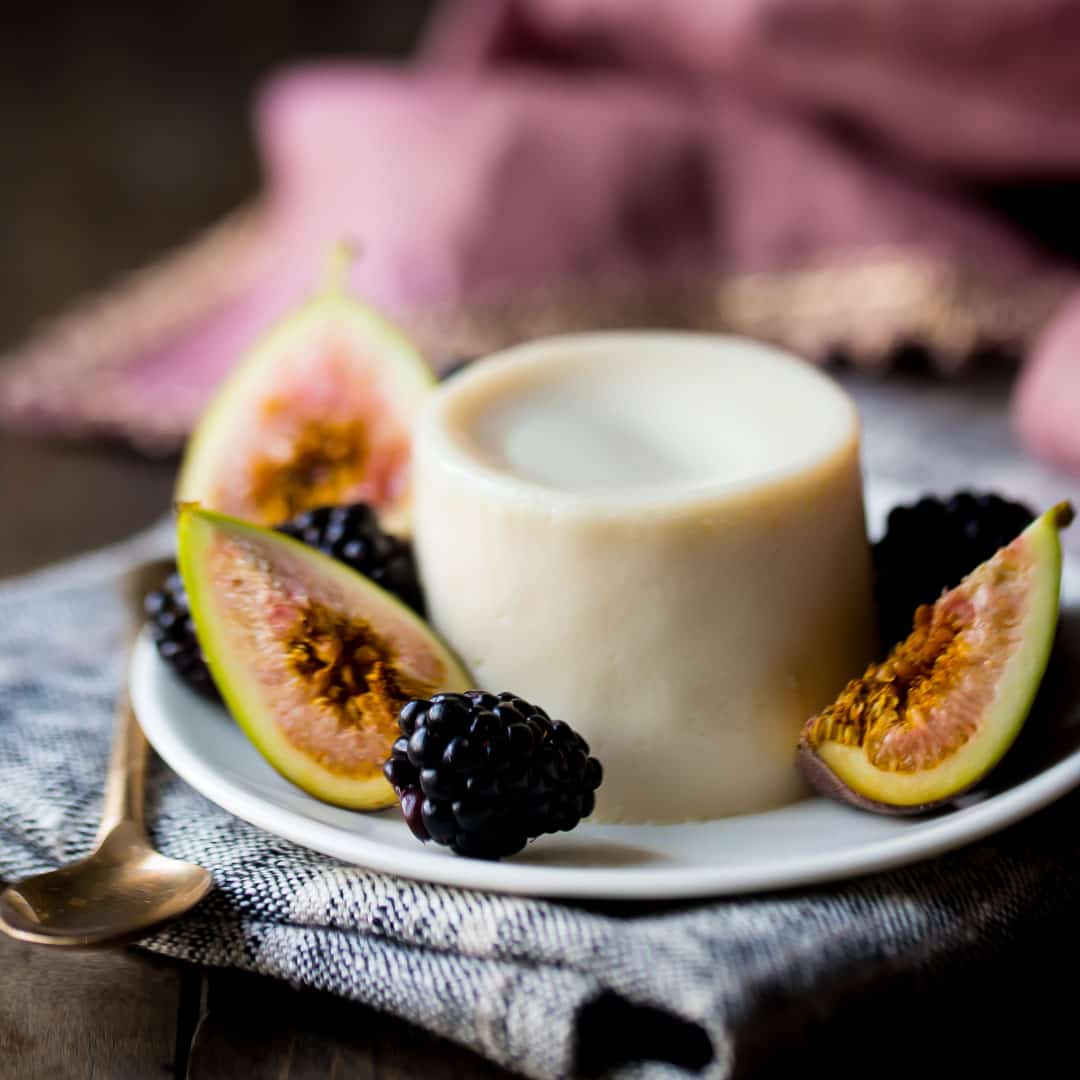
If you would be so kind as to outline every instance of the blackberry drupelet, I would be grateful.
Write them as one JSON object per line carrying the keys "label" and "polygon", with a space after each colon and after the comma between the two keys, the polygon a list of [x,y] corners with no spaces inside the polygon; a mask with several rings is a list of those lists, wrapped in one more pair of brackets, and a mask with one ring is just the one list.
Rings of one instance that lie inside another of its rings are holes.
{"label": "blackberry drupelet", "polygon": [[[281,532],[300,540],[362,573],[422,615],[424,611],[423,599],[410,544],[381,530],[374,512],[364,503],[351,505],[321,507],[301,514],[277,528]],[[182,580],[175,572],[161,588],[147,595],[144,604],[159,653],[191,686],[216,701],[219,697],[197,641]]]}
{"label": "blackberry drupelet", "polygon": [[431,700],[415,699],[406,704],[399,715],[401,734],[383,771],[399,797],[407,823],[418,838],[448,846],[458,855],[496,860],[520,851],[529,840],[548,832],[569,831],[594,810],[595,792],[602,780],[602,769],[584,739],[563,722],[551,720],[545,711],[510,693],[494,694],[474,690],[463,694],[437,694]]}
{"label": "blackberry drupelet", "polygon": [[886,533],[873,548],[875,588],[882,642],[887,646],[903,639],[911,630],[916,607],[935,602],[944,590],[957,585],[969,572],[1015,538],[1035,518],[1029,507],[992,493],[978,494],[961,490],[946,500],[926,495],[914,504],[895,507],[889,514]]}
{"label": "blackberry drupelet", "polygon": [[183,582],[179,572],[173,572],[167,578],[160,589],[148,593],[144,600],[144,607],[158,652],[190,686],[212,700],[219,700],[219,695],[197,641]]}
{"label": "blackberry drupelet", "polygon": [[410,544],[380,529],[375,512],[365,503],[355,503],[350,505],[321,507],[300,514],[277,528],[281,532],[300,540],[357,570],[394,595],[420,614],[424,615],[424,602]]}

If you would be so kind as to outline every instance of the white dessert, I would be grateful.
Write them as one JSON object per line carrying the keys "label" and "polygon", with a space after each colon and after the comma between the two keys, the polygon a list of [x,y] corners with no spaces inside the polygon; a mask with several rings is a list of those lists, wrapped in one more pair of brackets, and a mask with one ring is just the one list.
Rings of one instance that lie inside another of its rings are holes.
{"label": "white dessert", "polygon": [[415,542],[432,620],[484,689],[518,693],[580,730],[606,768],[596,817],[624,821],[682,821],[764,810],[791,801],[804,792],[793,763],[799,728],[869,660],[874,640],[855,407],[828,377],[775,349],[735,338],[673,333],[610,333],[541,340],[497,355],[446,383],[423,412],[415,442]]}

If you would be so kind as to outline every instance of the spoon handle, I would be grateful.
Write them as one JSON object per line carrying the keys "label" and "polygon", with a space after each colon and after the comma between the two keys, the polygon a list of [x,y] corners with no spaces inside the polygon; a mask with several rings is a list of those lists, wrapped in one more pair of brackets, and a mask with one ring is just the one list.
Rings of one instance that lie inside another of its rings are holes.
{"label": "spoon handle", "polygon": [[[126,687],[118,698],[114,739],[105,785],[103,813],[98,835],[99,843],[119,825],[125,822],[145,834],[145,778],[149,752],[149,746],[135,715]],[[127,657],[129,663],[143,620],[143,601],[148,591],[158,587],[172,567],[171,560],[161,559],[138,565],[129,573],[124,590],[130,617]]]}
{"label": "spoon handle", "polygon": [[145,778],[148,755],[148,744],[135,715],[128,694],[125,690],[120,697],[117,712],[117,726],[105,784],[103,814],[97,840],[103,840],[117,825],[126,822],[144,831]]}

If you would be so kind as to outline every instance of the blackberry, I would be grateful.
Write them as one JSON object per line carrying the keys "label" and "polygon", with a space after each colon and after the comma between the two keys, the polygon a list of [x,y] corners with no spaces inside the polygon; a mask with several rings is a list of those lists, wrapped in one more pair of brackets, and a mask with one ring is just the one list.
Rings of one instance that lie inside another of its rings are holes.
{"label": "blackberry", "polygon": [[372,508],[363,502],[349,505],[322,507],[304,512],[277,528],[281,532],[300,540],[355,569],[397,597],[419,614],[424,615],[424,603],[410,543],[383,531]]}
{"label": "blackberry", "polygon": [[197,641],[182,577],[175,571],[169,575],[160,589],[148,593],[144,600],[144,607],[158,652],[190,686],[212,700],[219,700],[219,695]]}
{"label": "blackberry", "polygon": [[589,755],[588,743],[565,723],[551,720],[545,711],[510,693],[492,694],[475,690],[462,694],[436,694],[431,700],[415,699],[405,705],[398,716],[401,732],[383,772],[397,793],[407,822],[419,840],[433,840],[464,856],[495,859],[514,854],[539,835],[572,829],[594,810],[596,789],[602,781],[601,763]]}
{"label": "blackberry", "polygon": [[[374,512],[365,503],[323,507],[302,513],[276,529],[301,541],[359,571],[423,615],[424,604],[410,544],[381,530]],[[219,697],[197,641],[181,577],[174,572],[161,588],[146,595],[144,606],[159,653],[191,686],[215,700]]]}
{"label": "blackberry", "polygon": [[957,585],[967,574],[1016,537],[1035,517],[1028,507],[995,494],[960,491],[947,499],[925,496],[914,504],[895,507],[888,516],[886,533],[873,547],[873,561],[880,628],[883,644],[890,645],[908,636],[917,606],[935,602],[943,591]]}

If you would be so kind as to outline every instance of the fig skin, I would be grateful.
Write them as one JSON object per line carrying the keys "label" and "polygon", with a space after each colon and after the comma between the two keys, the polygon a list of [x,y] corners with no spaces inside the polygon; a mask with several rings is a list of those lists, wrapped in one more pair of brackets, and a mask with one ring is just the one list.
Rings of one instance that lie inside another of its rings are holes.
{"label": "fig skin", "polygon": [[346,289],[352,252],[342,243],[327,253],[323,285],[254,342],[216,391],[187,443],[174,494],[175,503],[196,502],[205,507],[269,527],[319,505],[364,501],[373,505],[386,532],[409,533],[411,509],[411,431],[419,411],[438,382],[426,359],[398,327]]}
{"label": "fig skin", "polygon": [[[836,702],[806,721],[796,753],[796,765],[818,793],[862,810],[889,816],[916,816],[946,807],[981,783],[1000,763],[1023,728],[1048,664],[1058,620],[1061,571],[1061,548],[1058,533],[1074,519],[1071,505],[1066,502],[1052,508],[930,608],[920,608],[912,634],[887,659],[844,687]],[[973,628],[991,629],[993,637],[981,647],[964,633]],[[974,714],[978,725],[958,742],[952,724],[970,724]],[[931,761],[924,751],[935,739],[940,750]],[[950,695],[959,695],[950,713]],[[872,756],[865,747],[876,746]]]}
{"label": "fig skin", "polygon": [[[254,746],[281,775],[315,798],[347,809],[374,810],[393,805],[398,799],[381,771],[398,731],[397,711],[418,686],[426,692],[465,690],[473,681],[450,650],[414,611],[359,572],[295,538],[186,503],[178,508],[178,558],[199,643],[227,708]],[[349,727],[365,733],[360,742],[350,735]]]}
{"label": "fig skin", "polygon": [[948,807],[957,799],[966,794],[975,786],[975,782],[962,789],[940,799],[913,805],[896,805],[869,798],[851,789],[823,762],[805,740],[801,740],[797,750],[797,766],[808,783],[820,794],[833,800],[845,803],[857,809],[884,816],[899,817],[915,817]]}

